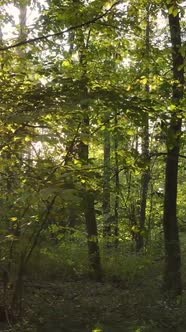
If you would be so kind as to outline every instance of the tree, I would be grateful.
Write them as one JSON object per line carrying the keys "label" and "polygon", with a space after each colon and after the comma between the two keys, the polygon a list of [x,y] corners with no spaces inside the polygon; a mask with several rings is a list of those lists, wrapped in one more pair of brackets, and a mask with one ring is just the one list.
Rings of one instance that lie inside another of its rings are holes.
{"label": "tree", "polygon": [[177,199],[178,169],[182,120],[182,109],[181,102],[183,98],[184,90],[184,59],[181,38],[180,17],[178,5],[175,1],[169,1],[167,3],[171,41],[172,47],[172,70],[173,74],[172,99],[173,111],[170,116],[170,122],[168,123],[167,134],[167,150],[165,182],[164,216],[164,228],[165,250],[165,261],[164,284],[166,290],[175,296],[182,294],[181,269],[181,259],[177,215],[176,207]]}
{"label": "tree", "polygon": [[[139,213],[139,234],[138,232],[136,247],[137,251],[141,251],[144,247],[145,224],[146,222],[146,213],[147,199],[148,185],[150,180],[149,151],[149,116],[147,112],[144,116],[144,121],[142,131],[142,141],[141,145],[142,153],[142,157],[144,161],[144,164],[145,168],[143,172],[142,170],[141,185],[140,210]],[[146,9],[146,17],[145,40],[145,50],[147,58],[147,61],[150,60],[150,5],[148,2]],[[149,97],[150,89],[149,81],[150,67],[150,63],[148,64],[147,62],[146,74],[147,82],[145,86],[145,92],[147,96],[147,98]]]}
{"label": "tree", "polygon": [[117,248],[119,244],[119,238],[118,240],[119,234],[119,193],[120,187],[119,189],[120,184],[119,173],[119,167],[118,148],[117,126],[118,124],[117,114],[115,111],[114,118],[115,131],[114,134],[114,163],[115,161],[114,170],[115,175],[114,178],[115,182],[114,189],[115,193],[114,204],[114,239],[115,247]]}

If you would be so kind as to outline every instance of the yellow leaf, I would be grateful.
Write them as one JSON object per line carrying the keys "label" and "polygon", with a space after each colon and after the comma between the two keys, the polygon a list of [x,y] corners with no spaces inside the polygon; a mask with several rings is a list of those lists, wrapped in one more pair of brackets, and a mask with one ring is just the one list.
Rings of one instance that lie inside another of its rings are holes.
{"label": "yellow leaf", "polygon": [[70,67],[70,62],[68,60],[64,60],[62,64],[63,67]]}
{"label": "yellow leaf", "polygon": [[31,140],[32,139],[28,136],[26,136],[24,140],[26,141],[24,142],[30,142]]}
{"label": "yellow leaf", "polygon": [[148,81],[147,77],[143,76],[141,78],[141,83],[145,85],[146,85]]}
{"label": "yellow leaf", "polygon": [[14,235],[10,234],[5,236],[7,237],[5,238],[10,239],[14,239]]}
{"label": "yellow leaf", "polygon": [[17,217],[13,217],[9,218],[9,220],[13,222],[17,221]]}

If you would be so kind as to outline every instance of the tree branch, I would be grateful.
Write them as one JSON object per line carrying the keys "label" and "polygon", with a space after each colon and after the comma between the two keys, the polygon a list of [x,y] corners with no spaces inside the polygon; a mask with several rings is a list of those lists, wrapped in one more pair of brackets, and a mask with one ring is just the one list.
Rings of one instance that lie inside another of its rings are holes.
{"label": "tree branch", "polygon": [[[150,153],[150,157],[167,156],[168,153],[166,152],[153,152],[155,153]],[[186,159],[186,156],[181,154],[179,154],[178,157],[185,159]],[[173,155],[174,157],[174,154]],[[176,155],[175,156],[176,158]]]}
{"label": "tree branch", "polygon": [[104,17],[117,5],[121,3],[121,0],[118,0],[120,1],[116,1],[109,9],[108,8],[105,12],[94,18],[93,19],[83,23],[72,26],[62,31],[55,33],[46,35],[39,37],[33,38],[15,43],[15,44],[3,47],[0,47],[0,51],[3,51],[18,47],[36,42],[47,39],[51,37],[54,37],[61,36],[64,34],[73,30],[88,26],[95,23],[99,20]]}

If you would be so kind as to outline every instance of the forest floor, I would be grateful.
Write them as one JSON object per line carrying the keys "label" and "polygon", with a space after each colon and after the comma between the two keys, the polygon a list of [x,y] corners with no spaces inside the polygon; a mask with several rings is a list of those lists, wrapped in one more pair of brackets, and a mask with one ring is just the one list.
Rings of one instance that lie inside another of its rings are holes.
{"label": "forest floor", "polygon": [[157,290],[142,283],[129,288],[123,281],[106,282],[102,283],[88,280],[82,278],[82,280],[59,281],[34,284],[28,283],[26,288],[27,290],[27,298],[25,301],[25,306],[26,310],[25,315],[26,318],[22,325],[16,327],[8,331],[31,332],[109,332],[142,332],[144,331],[155,332],[163,331],[186,332],[186,326],[185,305],[177,304],[169,304],[162,299],[160,292],[157,295]]}
{"label": "forest floor", "polygon": [[[161,288],[162,284],[163,262],[159,256],[152,257],[129,255],[124,257],[123,253],[112,256],[106,256],[104,260],[104,277],[102,282],[97,282],[89,278],[86,268],[82,269],[76,267],[83,261],[80,251],[79,253],[76,247],[72,255],[63,252],[63,265],[59,263],[60,251],[55,255],[48,256],[42,255],[39,260],[38,251],[30,263],[30,267],[25,277],[23,299],[22,307],[23,311],[22,315],[23,319],[12,326],[0,323],[0,332],[186,332],[186,259],[183,260],[183,266],[182,270],[183,278],[183,285],[184,289],[182,298],[178,298],[173,302],[168,301],[165,297]],[[69,257],[73,257],[77,253],[77,260],[73,262],[69,265]],[[65,264],[65,256],[68,263]]]}

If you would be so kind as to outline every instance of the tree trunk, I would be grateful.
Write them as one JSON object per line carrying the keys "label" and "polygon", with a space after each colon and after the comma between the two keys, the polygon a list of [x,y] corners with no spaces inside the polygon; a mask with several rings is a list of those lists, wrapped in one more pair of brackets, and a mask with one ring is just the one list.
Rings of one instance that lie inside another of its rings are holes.
{"label": "tree trunk", "polygon": [[141,179],[141,195],[139,213],[139,232],[137,237],[136,248],[137,252],[141,251],[144,247],[145,223],[146,225],[146,209],[147,201],[148,187],[150,179],[150,168],[148,164],[149,162],[149,132],[148,115],[146,115],[146,123],[144,126],[143,134],[142,151],[143,158],[145,165],[145,169],[143,172]]}
{"label": "tree trunk", "polygon": [[[91,276],[97,280],[101,280],[102,276],[99,246],[98,241],[98,237],[96,216],[94,204],[94,194],[91,189],[87,189],[85,183],[85,187],[82,194],[83,198],[83,202],[85,219],[87,232],[88,249],[89,263],[91,272]],[[88,46],[88,39],[85,46],[84,36],[82,31],[80,31],[79,39],[80,41],[79,53],[80,59],[80,65],[82,69],[82,85],[84,90],[84,94],[83,99],[86,100],[88,99],[87,81],[87,68],[86,49]],[[89,108],[88,102],[87,105],[84,102],[81,107],[83,114],[83,119],[81,127],[81,132],[88,137],[90,128],[88,112]],[[82,163],[82,167],[89,165],[89,146],[82,141],[80,141],[79,150],[79,156]]]}
{"label": "tree trunk", "polygon": [[[94,192],[90,188],[86,188],[86,182],[85,184],[82,193],[83,204],[84,212],[87,234],[88,252],[89,262],[91,272],[91,276],[97,280],[101,280],[102,274],[101,267],[100,254],[98,240],[97,224],[94,203]],[[76,45],[79,57],[79,65],[82,71],[81,77],[82,91],[82,100],[88,100],[87,77],[87,59],[86,55],[89,41],[90,34],[88,33],[87,39],[85,40],[86,33],[85,35],[82,30],[80,29],[71,34],[69,39],[70,45],[70,53],[72,53],[73,48],[73,44],[75,41],[75,36],[78,41],[77,45]],[[82,121],[80,127],[80,132],[88,137],[90,128],[88,112],[89,110],[89,104],[84,102],[81,106],[82,114],[83,112]],[[80,142],[78,150],[78,154],[82,165],[82,169],[89,164],[89,145],[84,143],[80,136]],[[77,4],[81,4],[81,0],[73,0],[73,2]]]}
{"label": "tree trunk", "polygon": [[[101,270],[101,265],[99,248],[98,239],[97,224],[95,211],[94,204],[94,194],[92,191],[85,188],[83,192],[83,202],[85,218],[87,233],[88,251],[89,261],[91,276],[97,280],[101,280],[102,273]],[[81,160],[84,165],[88,165],[88,145],[84,143],[81,141],[79,149],[79,156]],[[87,132],[88,129],[89,131],[89,122],[88,117],[84,117],[84,132],[88,133]]]}
{"label": "tree trunk", "polygon": [[103,232],[103,236],[106,240],[107,245],[111,244],[110,243],[111,233],[111,226],[110,205],[110,133],[109,129],[110,125],[109,114],[106,114],[104,120],[105,124],[104,137],[104,164],[103,185]]}
{"label": "tree trunk", "polygon": [[91,276],[97,280],[99,281],[102,279],[102,275],[100,257],[99,247],[98,242],[98,238],[97,225],[95,212],[94,203],[94,194],[90,191],[86,191],[85,193],[86,197],[84,197],[85,215],[87,234],[88,246],[89,262],[91,270]]}
{"label": "tree trunk", "polygon": [[[27,1],[20,1],[19,6],[19,34],[18,41],[25,41],[27,36],[27,32],[28,32],[26,23],[27,19],[27,7],[29,3],[29,1],[25,0]],[[17,53],[21,61],[22,58],[24,61],[25,57],[25,53],[24,48],[19,47],[17,50]]]}
{"label": "tree trunk", "polygon": [[[136,250],[137,252],[141,251],[144,247],[145,224],[146,220],[146,210],[147,198],[148,186],[150,178],[150,169],[148,164],[149,162],[149,117],[147,113],[145,115],[145,120],[142,132],[142,154],[145,165],[145,169],[143,172],[141,179],[141,193],[140,204],[139,225],[139,230],[136,243]],[[150,45],[150,30],[149,9],[149,4],[147,8],[146,23],[146,27],[145,46],[147,58],[149,59]],[[149,84],[148,81],[145,87],[145,91],[148,97],[150,90]],[[148,64],[147,71],[147,79],[149,79],[149,66]]]}
{"label": "tree trunk", "polygon": [[115,242],[114,240],[115,248],[119,247],[118,246],[119,242],[118,238],[119,234],[118,213],[119,207],[119,183],[120,185],[119,178],[119,169],[118,150],[118,142],[117,129],[118,121],[117,116],[117,112],[115,112],[115,127],[114,144],[115,162],[115,193],[114,212],[114,234]]}
{"label": "tree trunk", "polygon": [[175,1],[172,1],[168,6],[169,13],[171,7],[174,6],[174,14],[169,14],[169,24],[172,47],[172,59],[173,77],[174,81],[172,89],[172,101],[175,106],[176,104],[176,110],[171,113],[171,119],[168,127],[167,140],[167,147],[166,170],[164,209],[163,225],[164,227],[165,255],[164,289],[171,295],[174,296],[181,295],[182,291],[181,272],[181,259],[178,226],[176,209],[177,193],[178,163],[182,120],[181,121],[182,114],[180,102],[183,97],[184,73],[184,60],[180,51],[181,43],[181,34],[179,14],[175,15],[175,10],[179,11]]}

